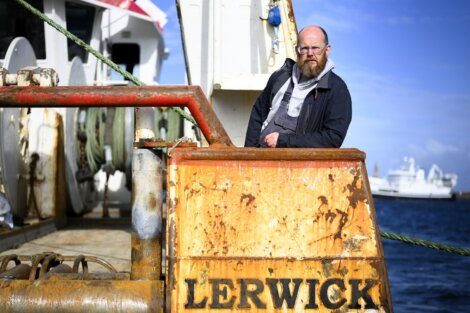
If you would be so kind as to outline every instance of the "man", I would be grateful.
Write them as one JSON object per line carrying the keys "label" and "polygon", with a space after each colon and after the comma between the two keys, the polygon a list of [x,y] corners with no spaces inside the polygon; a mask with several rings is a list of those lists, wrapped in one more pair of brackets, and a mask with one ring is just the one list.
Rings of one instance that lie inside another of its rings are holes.
{"label": "man", "polygon": [[328,40],[328,35],[321,27],[312,25],[301,30],[298,35],[297,56],[297,62],[287,59],[284,65],[269,78],[267,85],[258,98],[252,110],[247,131],[245,143],[245,147],[264,147],[333,148],[339,148],[344,140],[351,118],[351,98],[345,82],[332,71],[334,64],[328,57],[331,50]]}

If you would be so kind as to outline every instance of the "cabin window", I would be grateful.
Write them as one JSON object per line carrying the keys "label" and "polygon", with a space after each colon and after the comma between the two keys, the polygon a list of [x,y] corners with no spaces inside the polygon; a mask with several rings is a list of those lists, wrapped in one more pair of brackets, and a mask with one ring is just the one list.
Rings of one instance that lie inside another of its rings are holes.
{"label": "cabin window", "polygon": [[111,46],[111,57],[112,61],[119,65],[120,67],[125,68],[125,70],[131,73],[136,76],[139,76],[139,72],[140,54],[140,45],[133,43],[116,43]]}
{"label": "cabin window", "polygon": [[[73,34],[88,44],[90,44],[93,30],[93,26],[95,15],[95,8],[90,6],[70,2],[66,2],[66,21],[67,29]],[[87,64],[89,53],[85,51],[83,47],[78,46],[76,43],[69,39],[67,39],[68,49],[68,58],[70,62],[75,56],[80,57],[83,62]]]}
{"label": "cabin window", "polygon": [[[46,57],[44,26],[44,22],[34,15],[25,9],[15,1],[9,0],[0,0],[0,59],[4,59],[8,48],[11,42],[17,37],[25,37],[31,44],[37,59],[45,59]],[[34,1],[27,1],[37,9],[43,12],[43,0],[36,0]]]}

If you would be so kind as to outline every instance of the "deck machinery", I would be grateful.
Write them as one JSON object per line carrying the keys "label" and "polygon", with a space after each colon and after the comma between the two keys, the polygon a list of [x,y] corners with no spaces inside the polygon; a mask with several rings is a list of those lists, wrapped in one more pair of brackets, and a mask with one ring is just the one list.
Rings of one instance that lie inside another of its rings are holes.
{"label": "deck machinery", "polygon": [[[131,273],[113,273],[111,265],[103,263],[112,272],[105,274],[87,272],[87,262],[98,261],[82,256],[62,256],[51,253],[33,257],[11,256],[2,258],[0,273],[0,312],[232,312],[239,311],[262,312],[391,312],[392,308],[383,251],[365,166],[365,153],[355,149],[262,149],[234,147],[200,88],[192,86],[157,87],[0,87],[0,107],[80,107],[105,106],[150,107],[175,106],[188,107],[210,146],[202,149],[186,144],[171,144],[167,151],[166,196],[167,219],[165,231],[162,225],[162,163],[157,142],[152,139],[136,142],[133,154],[132,238]],[[140,127],[139,112],[136,108],[136,132]],[[166,256],[166,264],[162,264],[162,250]]]}

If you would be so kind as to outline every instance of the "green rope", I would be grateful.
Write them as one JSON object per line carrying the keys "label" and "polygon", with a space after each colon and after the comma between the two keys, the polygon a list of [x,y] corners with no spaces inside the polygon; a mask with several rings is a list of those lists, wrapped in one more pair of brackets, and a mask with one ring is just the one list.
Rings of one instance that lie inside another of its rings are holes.
{"label": "green rope", "polygon": [[425,247],[441,251],[445,251],[445,252],[457,254],[465,256],[470,256],[470,249],[465,249],[448,245],[438,243],[417,238],[414,238],[399,234],[381,231],[380,233],[383,238],[400,241],[406,243]]}
{"label": "green rope", "polygon": [[89,108],[87,111],[87,116],[85,126],[85,130],[87,138],[85,149],[89,166],[92,173],[98,172],[101,166],[105,162],[104,147],[105,125],[106,110],[103,108]]}
{"label": "green rope", "polygon": [[125,171],[125,151],[124,147],[125,135],[125,116],[126,108],[119,107],[115,110],[113,123],[112,128],[113,134],[112,155],[113,165],[116,170]]}
{"label": "green rope", "polygon": [[[82,40],[71,33],[60,25],[55,22],[44,14],[32,6],[25,0],[14,0],[32,13],[40,18],[54,28],[60,32],[90,53],[113,69],[127,79],[135,84],[139,86],[146,85],[136,77],[130,73],[122,69],[116,64],[110,60],[105,56],[91,47]],[[187,120],[196,125],[196,123],[192,116],[180,108],[178,107],[172,107],[171,109],[178,113]]]}

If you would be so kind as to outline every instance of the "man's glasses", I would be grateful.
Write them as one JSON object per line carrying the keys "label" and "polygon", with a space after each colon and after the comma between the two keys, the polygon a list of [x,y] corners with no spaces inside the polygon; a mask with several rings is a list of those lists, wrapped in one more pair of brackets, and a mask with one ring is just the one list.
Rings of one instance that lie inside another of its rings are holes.
{"label": "man's glasses", "polygon": [[327,46],[323,47],[323,48],[312,46],[297,46],[297,52],[302,55],[307,54],[309,51],[310,49],[316,55],[320,55],[323,53]]}

